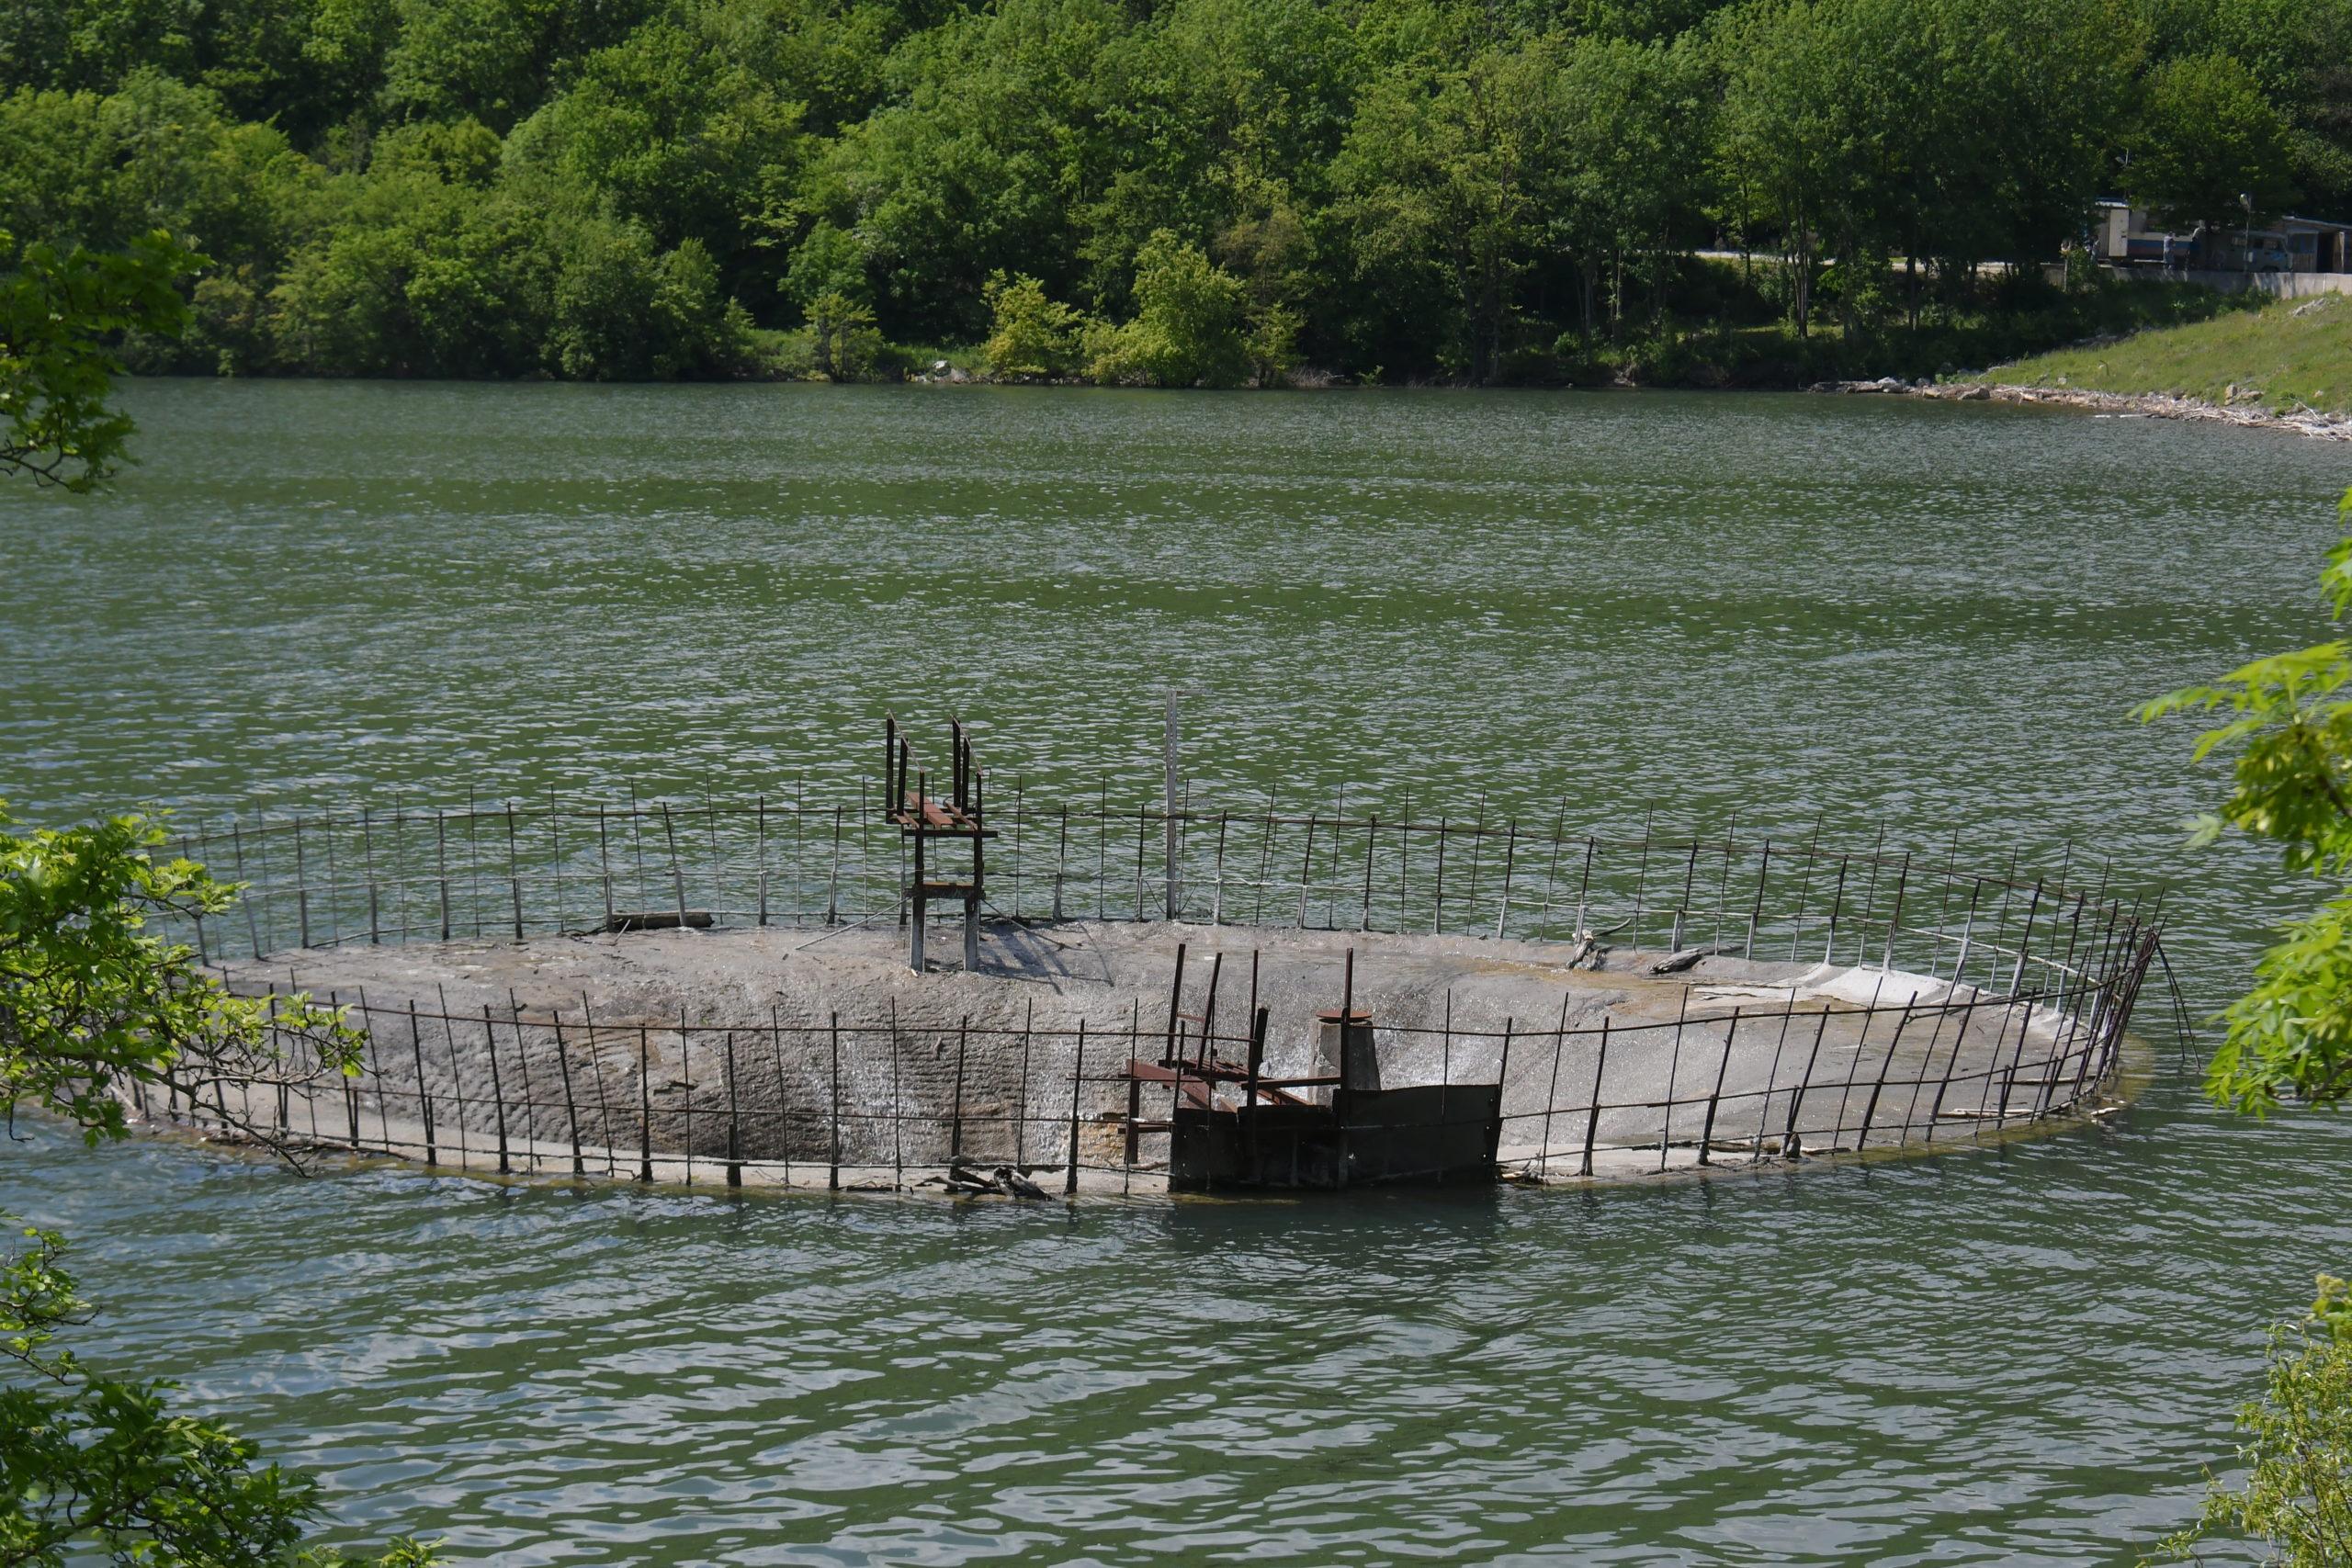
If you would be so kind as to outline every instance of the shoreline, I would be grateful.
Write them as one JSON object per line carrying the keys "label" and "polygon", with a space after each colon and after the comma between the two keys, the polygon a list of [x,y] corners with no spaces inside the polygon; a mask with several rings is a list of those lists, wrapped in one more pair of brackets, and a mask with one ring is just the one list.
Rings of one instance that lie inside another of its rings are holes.
{"label": "shoreline", "polygon": [[916,377],[895,382],[839,382],[751,378],[659,381],[564,381],[548,378],[498,378],[276,376],[230,378],[197,374],[154,373],[122,377],[132,383],[226,382],[230,379],[398,387],[445,386],[527,388],[763,387],[859,388],[932,386],[1056,391],[1238,392],[1372,393],[1391,392],[1645,393],[1873,395],[1949,401],[1985,401],[2072,409],[2116,417],[2214,423],[2243,428],[2278,430],[2321,440],[2352,442],[2352,416],[2306,409],[2284,414],[2255,408],[2231,407],[2171,393],[2124,393],[2003,383],[1904,381],[1896,378],[1718,386],[1675,383],[1604,382],[1476,386],[1436,381],[1390,383],[1368,387],[1343,383],[1270,389],[1150,389],[1101,388],[1090,383],[1006,380],[970,376],[960,381]]}
{"label": "shoreline", "polygon": [[1978,401],[2075,409],[2117,417],[2215,423],[2244,428],[2278,430],[2322,440],[2352,442],[2352,415],[2333,414],[2307,409],[2283,414],[2258,408],[2224,406],[2202,400],[2165,393],[2114,393],[2084,389],[2043,387],[1988,382],[1905,383],[1892,377],[1874,381],[1842,381],[1816,383],[1807,390],[1826,394],[1907,396],[1933,400]]}

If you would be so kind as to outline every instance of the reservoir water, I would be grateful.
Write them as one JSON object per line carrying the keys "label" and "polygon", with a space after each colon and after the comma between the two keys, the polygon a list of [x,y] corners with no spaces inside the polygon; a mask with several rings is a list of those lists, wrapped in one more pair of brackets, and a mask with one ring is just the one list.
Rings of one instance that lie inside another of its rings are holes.
{"label": "reservoir water", "polygon": [[[2340,448],[2261,434],[1964,404],[1679,394],[1157,395],[935,389],[485,387],[201,382],[133,387],[143,464],[101,498],[0,494],[0,796],[32,821],[147,802],[203,815],[378,800],[840,787],[869,762],[881,711],[975,720],[988,761],[1034,791],[1141,799],[1157,767],[1161,692],[1188,688],[1186,765],[1196,805],[1334,800],[1628,831],[1655,820],[1945,847],[1979,861],[2100,856],[2131,886],[2169,885],[2173,957],[2199,1012],[2219,1005],[2300,890],[2244,846],[2187,852],[2180,822],[2222,787],[2187,761],[2192,726],[2134,723],[2139,699],[2330,633],[2313,582],[2352,465]],[[104,1312],[85,1353],[160,1374],[327,1481],[338,1540],[441,1536],[453,1561],[516,1563],[2124,1562],[2188,1515],[2259,1372],[2263,1325],[2301,1310],[2314,1271],[2352,1267],[2342,1119],[2293,1113],[2259,1126],[2206,1108],[2152,1004],[2153,1083],[2107,1124],[1924,1159],[1598,1191],[1019,1209],[492,1184],[368,1168],[308,1178],[175,1145],[85,1149],[43,1127],[0,1156],[0,1208],[72,1233]]]}

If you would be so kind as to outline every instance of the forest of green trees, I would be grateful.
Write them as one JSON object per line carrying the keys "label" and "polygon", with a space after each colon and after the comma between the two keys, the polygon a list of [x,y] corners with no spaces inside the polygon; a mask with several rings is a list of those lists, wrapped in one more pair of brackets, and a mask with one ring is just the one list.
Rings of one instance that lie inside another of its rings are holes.
{"label": "forest of green trees", "polygon": [[0,227],[17,242],[119,247],[159,227],[204,254],[185,339],[132,345],[141,367],[211,372],[622,378],[810,373],[887,375],[949,345],[980,345],[1001,372],[1157,384],[1267,382],[1303,369],[1361,379],[1546,380],[1628,365],[1669,380],[1679,364],[1735,376],[1746,353],[1792,371],[1993,341],[1966,328],[2040,319],[2058,337],[2088,318],[2036,268],[2009,276],[1978,264],[2060,259],[2099,194],[2138,195],[2182,221],[2241,221],[2241,192],[2264,210],[2352,209],[2352,0],[0,0]]}

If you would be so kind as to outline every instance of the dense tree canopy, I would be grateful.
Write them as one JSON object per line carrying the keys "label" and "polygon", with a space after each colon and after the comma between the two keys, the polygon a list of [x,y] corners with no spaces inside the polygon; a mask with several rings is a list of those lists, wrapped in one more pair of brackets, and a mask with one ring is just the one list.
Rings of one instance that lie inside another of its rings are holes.
{"label": "dense tree canopy", "polygon": [[2302,205],[2330,213],[2352,205],[2352,0],[0,0],[0,225],[25,242],[112,250],[159,227],[210,262],[187,289],[194,327],[181,343],[133,343],[139,363],[220,371],[625,378],[742,374],[785,333],[822,326],[821,343],[976,343],[995,333],[999,275],[1112,332],[1137,322],[1143,276],[1197,255],[1204,299],[1230,291],[1246,374],[1289,365],[1483,379],[1655,335],[1670,311],[1723,314],[1721,299],[1694,299],[1690,252],[1718,247],[1762,259],[1740,272],[1753,310],[1850,334],[1931,321],[1979,288],[1985,261],[2051,261],[2084,232],[2090,197],[2128,191],[2193,224]]}

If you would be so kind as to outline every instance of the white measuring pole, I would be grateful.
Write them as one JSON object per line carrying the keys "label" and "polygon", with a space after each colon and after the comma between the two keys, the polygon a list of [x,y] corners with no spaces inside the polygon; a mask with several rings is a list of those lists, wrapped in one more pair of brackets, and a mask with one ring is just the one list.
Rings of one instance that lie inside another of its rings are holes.
{"label": "white measuring pole", "polygon": [[1164,736],[1164,790],[1165,915],[1171,923],[1178,918],[1182,895],[1178,866],[1178,836],[1177,809],[1179,795],[1180,692],[1172,687],[1167,692]]}

